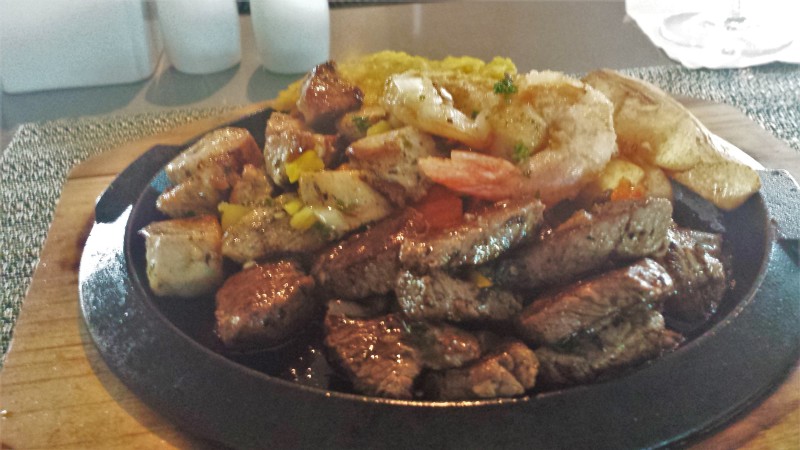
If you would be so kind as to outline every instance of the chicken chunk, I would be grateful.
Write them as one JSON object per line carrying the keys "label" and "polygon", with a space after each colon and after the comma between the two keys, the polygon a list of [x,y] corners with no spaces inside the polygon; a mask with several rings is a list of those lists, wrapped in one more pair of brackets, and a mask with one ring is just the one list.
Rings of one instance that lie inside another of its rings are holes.
{"label": "chicken chunk", "polygon": [[423,197],[432,183],[429,179],[423,176],[418,167],[417,160],[424,157],[437,155],[436,144],[431,136],[412,127],[405,127],[388,132],[369,136],[352,143],[346,151],[350,167],[367,171],[375,176],[367,180],[379,191],[385,195],[395,204],[404,205],[407,200],[416,201]]}
{"label": "chicken chunk", "polygon": [[202,214],[211,214],[215,212],[217,203],[227,199],[231,188],[240,181],[243,168],[246,164],[256,168],[263,168],[264,161],[260,151],[252,136],[245,128],[225,127],[207,134],[176,157],[165,168],[168,179],[176,185],[161,194],[157,201],[157,209],[171,217],[184,217]]}
{"label": "chicken chunk", "polygon": [[202,216],[197,218],[175,219],[151,223],[139,232],[145,239],[148,282],[153,292],[160,296],[194,297],[209,293],[222,283],[223,278],[221,244],[222,230],[214,216]]}
{"label": "chicken chunk", "polygon": [[287,114],[274,111],[268,120],[265,134],[266,138],[263,155],[267,166],[267,174],[276,185],[286,187],[291,184],[285,169],[286,164],[296,159],[306,151],[314,151],[328,168],[338,159],[338,153],[335,144],[335,136],[318,134],[308,130],[302,121]]}

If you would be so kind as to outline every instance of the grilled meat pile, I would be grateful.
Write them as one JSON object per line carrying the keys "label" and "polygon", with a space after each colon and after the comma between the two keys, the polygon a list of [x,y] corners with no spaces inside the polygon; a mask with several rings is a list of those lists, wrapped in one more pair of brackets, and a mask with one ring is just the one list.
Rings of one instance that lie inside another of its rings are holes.
{"label": "grilled meat pile", "polygon": [[[332,62],[317,67],[305,80],[295,112],[274,112],[267,123],[263,158],[246,130],[227,128],[205,136],[166,168],[174,186],[159,197],[158,208],[171,219],[144,228],[150,285],[157,295],[190,297],[214,293],[216,301],[216,333],[229,349],[268,349],[298,337],[309,324],[321,323],[328,359],[359,393],[390,398],[452,400],[521,396],[535,391],[597,381],[677,348],[685,338],[666,326],[665,318],[696,324],[710,319],[729,286],[720,235],[678,227],[673,221],[670,199],[644,196],[563,202],[568,213],[559,220],[537,196],[528,193],[503,200],[466,195],[438,186],[421,172],[417,160],[443,156],[455,146],[452,137],[436,137],[413,126],[392,126],[389,112],[373,105],[362,108],[362,92],[339,77]],[[224,279],[222,258],[238,263],[239,271]],[[222,229],[216,218],[218,204],[222,214]]]}

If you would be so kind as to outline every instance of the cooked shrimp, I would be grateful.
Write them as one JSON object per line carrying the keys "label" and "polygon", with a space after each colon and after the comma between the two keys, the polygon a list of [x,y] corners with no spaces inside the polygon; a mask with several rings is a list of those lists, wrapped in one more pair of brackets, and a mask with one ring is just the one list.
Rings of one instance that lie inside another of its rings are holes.
{"label": "cooked shrimp", "polygon": [[460,110],[455,105],[452,95],[442,86],[438,86],[427,76],[420,75],[413,72],[405,73],[391,76],[388,80],[383,101],[386,108],[392,116],[406,124],[432,134],[456,140],[474,148],[484,148],[489,143],[490,135],[490,129],[484,115],[473,118]]}
{"label": "cooked shrimp", "polygon": [[[554,204],[561,200],[574,197],[584,185],[600,172],[617,150],[612,118],[613,107],[604,95],[579,81],[555,72],[533,72],[515,79],[517,90],[489,111],[491,136],[482,149],[496,156],[468,156],[456,151],[450,159],[427,158],[419,162],[423,173],[434,181],[459,192],[493,200],[524,195],[538,195],[545,204]],[[517,162],[515,166],[508,162],[512,158]]]}

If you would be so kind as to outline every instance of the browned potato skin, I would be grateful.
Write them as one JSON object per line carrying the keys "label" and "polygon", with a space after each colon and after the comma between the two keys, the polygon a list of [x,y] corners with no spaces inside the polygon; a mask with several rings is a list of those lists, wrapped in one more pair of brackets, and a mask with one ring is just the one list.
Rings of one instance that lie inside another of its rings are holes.
{"label": "browned potato skin", "polygon": [[682,184],[721,209],[730,210],[738,207],[760,188],[760,180],[757,173],[746,165],[730,159],[713,142],[709,131],[681,104],[654,85],[623,75],[611,70],[604,69],[589,73],[583,81],[604,93],[615,106],[614,123],[620,151],[633,161],[641,160],[665,170],[670,178]]}

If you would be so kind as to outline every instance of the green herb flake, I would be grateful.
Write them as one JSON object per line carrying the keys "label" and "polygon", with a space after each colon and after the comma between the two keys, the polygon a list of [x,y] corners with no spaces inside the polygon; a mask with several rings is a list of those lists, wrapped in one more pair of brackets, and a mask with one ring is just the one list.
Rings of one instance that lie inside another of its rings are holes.
{"label": "green herb flake", "polygon": [[353,116],[352,121],[355,126],[358,130],[358,131],[365,134],[370,126],[370,122],[366,117],[360,116]]}
{"label": "green herb flake", "polygon": [[531,150],[526,146],[520,142],[515,145],[513,152],[513,160],[517,163],[527,160],[531,155]]}
{"label": "green herb flake", "polygon": [[513,84],[513,80],[509,74],[505,74],[503,80],[499,81],[494,84],[493,91],[496,94],[501,94],[507,97],[517,92],[517,87]]}

